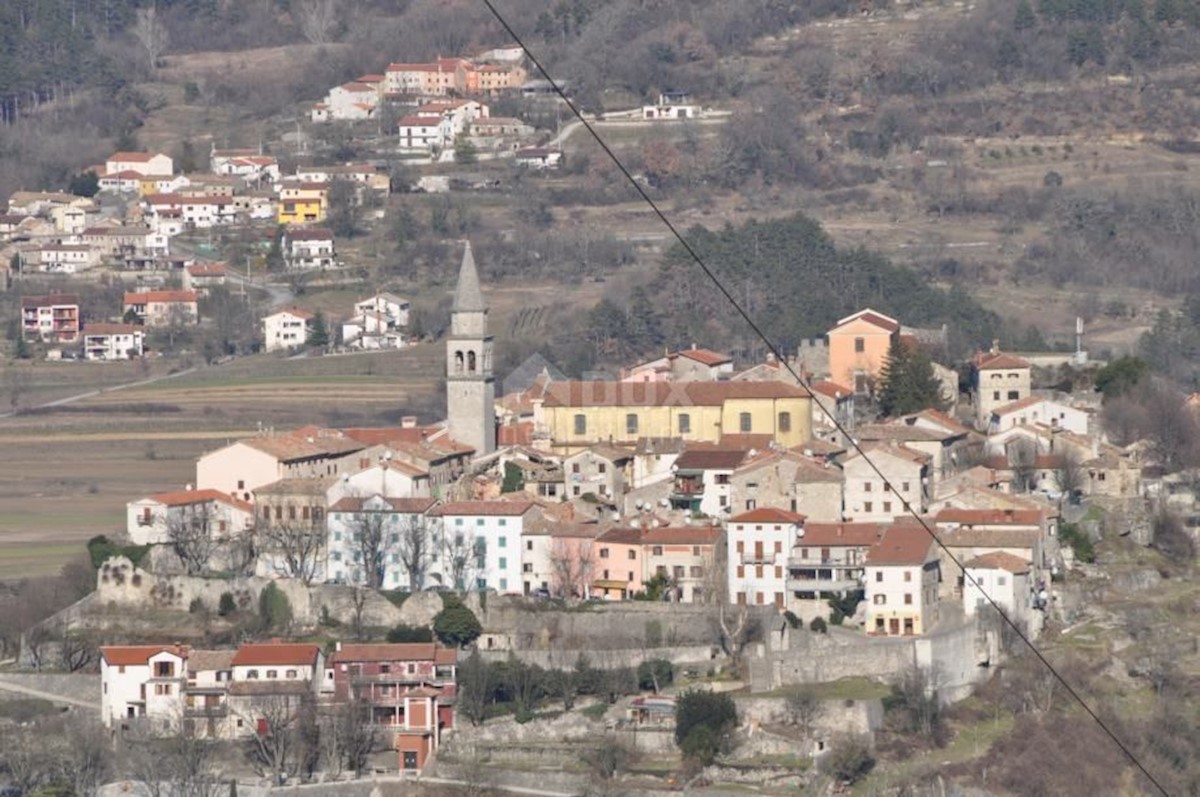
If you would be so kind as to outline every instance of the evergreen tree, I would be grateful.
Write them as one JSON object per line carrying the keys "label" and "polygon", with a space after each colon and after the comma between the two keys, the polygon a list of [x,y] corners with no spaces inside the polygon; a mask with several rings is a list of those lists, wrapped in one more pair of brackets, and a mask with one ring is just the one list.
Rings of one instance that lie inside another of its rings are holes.
{"label": "evergreen tree", "polygon": [[465,137],[459,137],[455,143],[455,155],[454,159],[456,163],[464,165],[476,164],[478,161],[478,150],[470,140]]}
{"label": "evergreen tree", "polygon": [[324,348],[329,344],[330,339],[328,330],[323,313],[318,312],[315,315],[310,326],[307,338],[307,345],[314,348]]}
{"label": "evergreen tree", "polygon": [[266,266],[268,271],[275,272],[282,271],[285,266],[285,260],[283,255],[282,242],[285,230],[285,226],[281,225],[277,227],[271,242],[266,258]]}
{"label": "evergreen tree", "polygon": [[74,195],[84,197],[94,197],[99,191],[98,175],[93,171],[90,170],[71,177],[68,186],[68,192]]}
{"label": "evergreen tree", "polygon": [[1034,12],[1029,0],[1019,0],[1015,11],[1014,28],[1017,30],[1025,30],[1030,29],[1036,26],[1037,20]]}
{"label": "evergreen tree", "polygon": [[880,385],[878,393],[879,410],[886,416],[898,416],[931,407],[940,408],[944,403],[940,383],[934,375],[931,361],[926,353],[919,348],[911,349],[894,339],[880,373]]}

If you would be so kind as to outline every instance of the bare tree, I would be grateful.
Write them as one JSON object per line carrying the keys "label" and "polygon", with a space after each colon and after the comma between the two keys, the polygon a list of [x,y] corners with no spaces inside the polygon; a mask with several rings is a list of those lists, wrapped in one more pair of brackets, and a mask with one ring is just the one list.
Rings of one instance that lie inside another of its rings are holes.
{"label": "bare tree", "polygon": [[789,689],[785,697],[785,704],[788,717],[790,722],[798,727],[803,735],[807,737],[812,733],[813,727],[824,711],[823,703],[812,688],[803,684]]}
{"label": "bare tree", "polygon": [[309,586],[316,577],[325,541],[325,531],[312,523],[297,523],[265,521],[257,531],[260,557],[264,557],[270,562],[271,568],[277,575],[298,580]]}
{"label": "bare tree", "polygon": [[55,758],[59,775],[62,781],[69,785],[74,795],[94,795],[107,776],[110,767],[111,759],[103,730],[97,722],[73,720],[64,724],[60,738],[65,740]]}
{"label": "bare tree", "polygon": [[0,738],[0,765],[11,785],[19,789],[21,794],[31,793],[48,782],[53,777],[55,752],[37,727],[21,727],[11,724]]}
{"label": "bare tree", "polygon": [[1086,478],[1078,457],[1073,453],[1069,452],[1063,455],[1060,466],[1056,469],[1057,488],[1065,495],[1069,496],[1082,489]]}
{"label": "bare tree", "polygon": [[1037,450],[1037,444],[1032,441],[1023,439],[1015,441],[1009,445],[1007,453],[1010,468],[1013,472],[1014,490],[1023,493],[1029,490],[1036,470]]}
{"label": "bare tree", "polygon": [[301,699],[282,695],[274,695],[255,700],[251,708],[243,712],[243,719],[258,731],[248,739],[248,756],[262,775],[272,777],[287,777],[295,774],[300,768],[302,748],[304,743],[301,731]]}
{"label": "bare tree", "polygon": [[166,526],[167,539],[173,551],[178,557],[188,575],[199,575],[208,569],[211,558],[218,544],[213,533],[215,520],[211,504],[203,504],[196,508],[186,507],[180,512],[168,513]]}
{"label": "bare tree", "polygon": [[200,737],[183,722],[178,722],[176,731],[166,737],[158,736],[129,739],[130,750],[125,768],[128,776],[140,782],[152,797],[221,797],[228,792],[228,786],[223,781],[217,767],[218,762],[213,743]]}
{"label": "bare tree", "polygon": [[401,516],[398,533],[397,554],[408,578],[410,592],[423,590],[434,551],[429,525],[424,514],[408,513]]}
{"label": "bare tree", "polygon": [[370,509],[364,504],[358,511],[348,514],[347,531],[351,536],[358,561],[358,574],[354,581],[372,589],[378,589],[383,586],[385,571],[385,548],[387,541],[387,521],[391,510],[377,509]]}
{"label": "bare tree", "polygon": [[61,665],[67,672],[77,672],[90,666],[97,661],[98,650],[95,644],[87,637],[78,631],[72,631],[68,626],[63,633],[59,648]]}
{"label": "bare tree", "polygon": [[379,731],[373,720],[371,703],[361,699],[355,699],[340,706],[336,717],[341,741],[342,757],[345,767],[356,774],[361,774],[368,764],[369,758],[379,742]]}
{"label": "bare tree", "polygon": [[158,17],[156,7],[152,6],[138,10],[136,22],[132,28],[132,33],[145,52],[150,70],[154,71],[157,67],[159,59],[169,45],[169,33],[165,26]]}
{"label": "bare tree", "polygon": [[556,596],[565,598],[572,597],[587,598],[595,565],[591,540],[573,542],[563,538],[553,538],[549,555],[549,560],[551,575],[551,588]]}
{"label": "bare tree", "polygon": [[355,585],[352,590],[351,598],[352,620],[352,630],[357,641],[361,641],[365,638],[364,629],[364,619],[367,600],[370,594],[369,590]]}
{"label": "bare tree", "polygon": [[336,5],[334,0],[301,0],[295,7],[301,32],[310,43],[317,45],[325,44],[329,41],[337,23]]}
{"label": "bare tree", "polygon": [[461,531],[444,531],[443,536],[443,552],[444,574],[450,577],[450,586],[458,590],[467,590],[472,586],[471,582],[482,569],[480,551],[476,540],[468,534]]}

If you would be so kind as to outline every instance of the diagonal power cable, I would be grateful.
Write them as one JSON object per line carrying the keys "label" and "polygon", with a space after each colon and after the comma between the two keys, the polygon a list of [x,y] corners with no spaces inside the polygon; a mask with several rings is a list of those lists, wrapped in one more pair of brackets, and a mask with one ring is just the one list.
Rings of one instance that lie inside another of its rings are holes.
{"label": "diagonal power cable", "polygon": [[[767,335],[651,197],[556,81],[551,76],[491,0],[481,0],[534,66],[654,214],[734,310],[803,389],[840,434],[893,494],[900,495],[878,466],[796,370],[781,350]],[[927,521],[906,499],[902,499],[904,510],[915,519],[948,559],[961,571],[966,582],[973,586],[997,612],[1004,622],[1130,761],[1164,797],[1170,797],[1169,792],[1151,773],[1134,752],[1099,715],[998,603],[966,569],[963,564],[929,525]]]}

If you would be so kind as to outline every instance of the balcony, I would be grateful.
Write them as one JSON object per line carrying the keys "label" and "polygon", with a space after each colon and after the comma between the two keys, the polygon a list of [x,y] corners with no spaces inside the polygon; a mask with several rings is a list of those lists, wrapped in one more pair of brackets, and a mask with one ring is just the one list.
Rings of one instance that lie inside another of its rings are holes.
{"label": "balcony", "polygon": [[775,565],[775,552],[764,552],[760,553],[744,553],[740,555],[740,563],[744,565]]}
{"label": "balcony", "polygon": [[862,584],[855,578],[838,577],[840,578],[787,578],[786,587],[789,592],[847,592],[861,589]]}
{"label": "balcony", "polygon": [[682,497],[697,497],[703,495],[704,491],[704,486],[702,482],[682,481],[677,481],[672,488],[672,495]]}
{"label": "balcony", "polygon": [[221,705],[213,706],[188,706],[184,708],[184,718],[195,718],[214,719],[227,717],[229,713],[228,705]]}

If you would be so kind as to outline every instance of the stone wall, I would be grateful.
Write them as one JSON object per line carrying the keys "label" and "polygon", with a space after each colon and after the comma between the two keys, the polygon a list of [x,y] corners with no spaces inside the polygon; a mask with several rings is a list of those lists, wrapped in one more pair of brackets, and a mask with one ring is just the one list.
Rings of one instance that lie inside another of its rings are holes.
{"label": "stone wall", "polygon": [[704,665],[720,656],[719,649],[707,645],[674,647],[609,649],[601,648],[547,650],[514,648],[506,650],[480,650],[482,657],[491,662],[503,661],[512,656],[527,664],[534,664],[547,669],[572,669],[580,656],[585,654],[590,665],[599,669],[609,670],[624,667],[635,667],[644,661],[652,659],[666,659],[676,665],[696,664]]}
{"label": "stone wall", "polygon": [[986,679],[999,659],[999,632],[981,615],[974,620],[948,623],[931,635],[908,638],[885,638],[869,637],[860,632],[831,626],[827,635],[785,627],[768,634],[766,640],[749,651],[751,692],[764,692],[795,684],[827,682],[853,677],[865,677],[888,683],[913,666],[936,669],[940,694],[946,700],[958,699],[968,693],[973,685]]}

